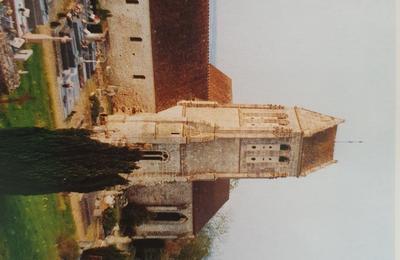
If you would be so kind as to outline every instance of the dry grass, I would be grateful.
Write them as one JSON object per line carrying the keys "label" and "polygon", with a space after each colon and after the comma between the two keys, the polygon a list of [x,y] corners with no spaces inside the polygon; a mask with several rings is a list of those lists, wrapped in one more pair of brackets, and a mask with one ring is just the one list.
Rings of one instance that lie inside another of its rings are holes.
{"label": "dry grass", "polygon": [[60,13],[68,11],[73,5],[76,1],[74,0],[54,0],[56,1],[52,1],[49,10],[50,10],[49,15],[50,22],[51,21],[57,20],[57,14]]}

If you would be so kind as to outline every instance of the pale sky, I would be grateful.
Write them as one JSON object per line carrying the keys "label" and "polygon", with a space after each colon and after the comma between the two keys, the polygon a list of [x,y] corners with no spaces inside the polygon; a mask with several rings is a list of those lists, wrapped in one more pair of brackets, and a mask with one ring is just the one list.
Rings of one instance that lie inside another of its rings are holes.
{"label": "pale sky", "polygon": [[395,25],[394,0],[296,0],[216,0],[212,49],[214,64],[233,79],[234,103],[272,103],[298,106],[346,119],[346,123],[339,126],[337,140],[363,140],[365,144],[337,144],[335,156],[340,162],[305,178],[273,180],[242,180],[223,209],[230,217],[228,232],[216,246],[210,259],[333,260],[393,260],[394,191]]}

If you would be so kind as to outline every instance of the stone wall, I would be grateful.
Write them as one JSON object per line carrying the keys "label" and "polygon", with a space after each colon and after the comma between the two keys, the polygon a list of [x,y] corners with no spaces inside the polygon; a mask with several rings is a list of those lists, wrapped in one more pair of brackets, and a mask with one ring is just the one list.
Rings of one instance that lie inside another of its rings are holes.
{"label": "stone wall", "polygon": [[155,99],[151,37],[150,24],[149,1],[138,1],[138,3],[128,3],[124,0],[100,0],[102,7],[111,11],[112,17],[108,17],[109,37],[111,47],[108,56],[108,63],[111,67],[110,80],[110,84],[116,86],[132,88],[137,95],[138,102],[142,105],[143,111],[150,112],[155,112]]}
{"label": "stone wall", "polygon": [[136,228],[136,237],[144,237],[148,238],[155,237],[179,237],[193,234],[193,220],[192,197],[192,183],[176,182],[172,183],[167,183],[141,186],[141,185],[129,187],[128,196],[129,201],[139,204],[146,205],[149,211],[156,212],[173,212],[182,214],[185,218],[178,221],[168,221],[152,220]]}

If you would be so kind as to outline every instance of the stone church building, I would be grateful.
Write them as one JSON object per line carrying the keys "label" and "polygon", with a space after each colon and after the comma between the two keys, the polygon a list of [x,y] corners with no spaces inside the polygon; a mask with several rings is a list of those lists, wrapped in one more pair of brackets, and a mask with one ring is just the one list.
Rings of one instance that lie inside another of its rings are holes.
{"label": "stone church building", "polygon": [[216,212],[228,198],[229,185],[224,185],[224,180],[235,178],[264,178],[297,177],[305,176],[320,168],[336,162],[333,157],[337,126],[343,120],[296,107],[286,107],[278,105],[239,105],[233,104],[223,105],[210,101],[180,101],[176,106],[157,113],[142,113],[134,115],[112,115],[107,118],[103,125],[96,128],[93,137],[101,141],[115,145],[140,148],[144,158],[137,164],[140,168],[128,176],[133,186],[127,194],[130,201],[146,205],[148,210],[156,212],[157,219],[138,227],[136,231],[137,237],[150,238],[172,238],[195,235]]}
{"label": "stone church building", "polygon": [[93,138],[116,145],[135,147],[143,151],[143,159],[137,164],[140,168],[128,176],[133,185],[126,193],[129,201],[146,206],[147,210],[154,212],[154,219],[136,228],[136,238],[150,238],[170,239],[195,236],[219,210],[229,198],[229,180],[233,178],[259,178],[264,179],[305,176],[314,171],[335,162],[333,155],[337,126],[342,120],[297,107],[286,107],[279,105],[242,105],[232,104],[231,79],[209,63],[209,1],[155,0],[144,1],[128,0],[102,1],[102,6],[110,10],[113,15],[109,20],[109,33],[111,48],[110,62],[111,68],[110,83],[119,88],[129,88],[136,92],[139,100],[145,103],[144,112],[132,115],[118,113],[106,117],[102,125],[95,128]]}

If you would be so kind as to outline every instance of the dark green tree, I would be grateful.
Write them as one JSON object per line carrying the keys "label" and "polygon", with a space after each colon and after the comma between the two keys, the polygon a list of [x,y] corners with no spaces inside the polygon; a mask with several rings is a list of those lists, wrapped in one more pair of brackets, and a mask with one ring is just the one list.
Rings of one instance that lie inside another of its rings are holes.
{"label": "dark green tree", "polygon": [[104,189],[111,186],[128,184],[126,180],[119,175],[119,173],[129,173],[136,168],[135,162],[140,159],[140,151],[126,147],[117,147],[94,140],[90,138],[90,131],[82,129],[70,129],[50,130],[42,128],[10,128],[8,129],[0,129],[0,194],[23,194],[27,195],[63,192],[89,192]]}

